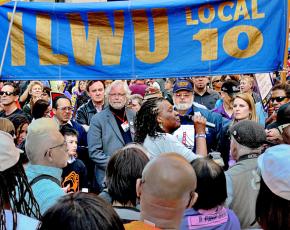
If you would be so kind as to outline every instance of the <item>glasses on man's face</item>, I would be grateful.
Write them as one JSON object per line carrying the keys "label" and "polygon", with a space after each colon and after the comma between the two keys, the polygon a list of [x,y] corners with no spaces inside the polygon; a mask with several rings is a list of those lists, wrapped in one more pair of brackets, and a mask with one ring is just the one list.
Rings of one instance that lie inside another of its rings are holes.
{"label": "glasses on man's face", "polygon": [[53,147],[48,148],[48,149],[44,156],[46,156],[48,151],[58,148],[65,148],[66,146],[66,142],[63,142],[63,143]]}
{"label": "glasses on man's face", "polygon": [[65,111],[72,112],[74,108],[73,106],[64,106],[62,107],[61,107],[56,108],[62,111],[63,112],[67,112]]}
{"label": "glasses on man's face", "polygon": [[109,94],[110,97],[123,97],[127,94],[123,93],[124,94],[119,93],[120,94]]}
{"label": "glasses on man's face", "polygon": [[15,93],[13,92],[4,91],[0,91],[0,96],[6,95],[7,96],[15,95]]}
{"label": "glasses on man's face", "polygon": [[182,93],[184,94],[178,93],[177,94],[176,92],[175,97],[180,98],[182,97],[187,98],[191,96],[191,94],[187,93]]}
{"label": "glasses on man's face", "polygon": [[284,96],[281,96],[279,97],[275,97],[271,98],[271,102],[275,102],[273,101],[280,102],[281,102],[288,97]]}

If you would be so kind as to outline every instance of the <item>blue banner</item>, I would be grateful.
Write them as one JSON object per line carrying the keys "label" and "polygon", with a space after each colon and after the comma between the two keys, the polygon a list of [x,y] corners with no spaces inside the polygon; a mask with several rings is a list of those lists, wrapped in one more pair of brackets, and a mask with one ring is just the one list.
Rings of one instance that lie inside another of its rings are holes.
{"label": "blue banner", "polygon": [[[211,0],[207,1],[195,0],[169,0],[147,1],[142,0],[101,3],[83,3],[79,4],[55,3],[18,2],[1,78],[11,80],[46,79],[50,80],[65,79],[123,79],[146,78],[177,77],[268,72],[282,70],[286,39],[287,0],[237,0],[233,1]],[[0,7],[0,58],[2,57],[9,26],[9,19],[12,14],[14,1]]]}

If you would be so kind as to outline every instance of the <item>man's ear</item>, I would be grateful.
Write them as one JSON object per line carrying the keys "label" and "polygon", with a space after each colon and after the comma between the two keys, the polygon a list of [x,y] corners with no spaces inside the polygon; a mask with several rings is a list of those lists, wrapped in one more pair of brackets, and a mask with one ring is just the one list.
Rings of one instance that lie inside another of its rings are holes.
{"label": "man's ear", "polygon": [[191,198],[190,202],[189,203],[189,207],[186,208],[191,208],[196,202],[198,198],[198,193],[194,192],[192,197]]}
{"label": "man's ear", "polygon": [[140,177],[138,180],[137,178],[136,185],[136,193],[137,197],[140,197],[141,195],[141,191],[142,181]]}
{"label": "man's ear", "polygon": [[53,114],[56,114],[56,109],[54,108],[52,108]]}
{"label": "man's ear", "polygon": [[45,156],[49,162],[52,162],[53,160],[51,152],[51,150],[49,149],[46,154]]}

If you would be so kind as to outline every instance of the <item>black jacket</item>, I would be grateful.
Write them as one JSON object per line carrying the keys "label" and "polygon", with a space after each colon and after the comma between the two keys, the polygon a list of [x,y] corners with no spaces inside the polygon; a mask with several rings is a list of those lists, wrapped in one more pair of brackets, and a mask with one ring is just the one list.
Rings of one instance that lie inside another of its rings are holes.
{"label": "black jacket", "polygon": [[76,117],[76,121],[80,124],[85,125],[90,125],[91,118],[97,113],[97,111],[93,104],[92,100],[90,99],[87,103],[83,104],[77,111]]}

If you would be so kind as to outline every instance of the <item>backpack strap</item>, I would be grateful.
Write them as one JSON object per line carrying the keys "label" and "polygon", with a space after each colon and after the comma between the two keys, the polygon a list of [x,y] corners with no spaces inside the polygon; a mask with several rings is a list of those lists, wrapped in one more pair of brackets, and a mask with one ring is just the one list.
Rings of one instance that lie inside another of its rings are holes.
{"label": "backpack strap", "polygon": [[29,182],[30,186],[31,186],[41,180],[46,179],[53,181],[55,183],[61,187],[61,184],[59,180],[52,176],[46,174],[42,174],[38,176],[33,179]]}

